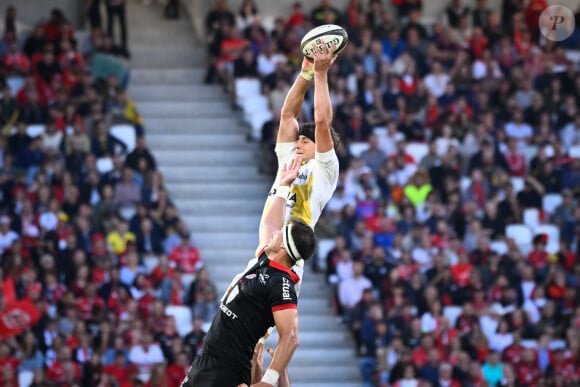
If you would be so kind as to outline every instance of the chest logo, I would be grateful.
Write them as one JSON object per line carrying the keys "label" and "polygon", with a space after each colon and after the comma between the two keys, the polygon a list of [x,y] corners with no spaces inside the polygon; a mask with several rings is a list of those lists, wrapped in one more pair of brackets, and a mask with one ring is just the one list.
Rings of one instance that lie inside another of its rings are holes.
{"label": "chest logo", "polygon": [[270,276],[268,274],[260,273],[259,276],[259,280],[261,284],[266,285],[266,283]]}
{"label": "chest logo", "polygon": [[256,274],[249,274],[245,276],[245,278],[250,280],[256,278]]}

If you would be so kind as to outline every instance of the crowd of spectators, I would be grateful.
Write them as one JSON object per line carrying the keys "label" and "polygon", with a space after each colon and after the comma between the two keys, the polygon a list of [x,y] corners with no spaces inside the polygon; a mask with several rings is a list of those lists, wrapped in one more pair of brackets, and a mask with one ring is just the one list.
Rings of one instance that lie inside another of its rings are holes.
{"label": "crowd of spectators", "polygon": [[[18,29],[16,7],[6,9],[4,32],[0,45],[0,236],[0,385],[8,387],[75,386],[115,387],[140,386],[178,387],[201,344],[207,327],[217,309],[216,289],[203,265],[199,252],[191,242],[191,236],[163,184],[163,176],[146,144],[145,125],[127,91],[129,72],[125,47],[118,47],[95,26],[87,40],[80,38],[61,10],[54,9],[48,19],[38,22],[30,32]],[[134,147],[121,135],[118,139],[111,130],[119,125],[129,127],[136,138]],[[181,316],[192,316],[188,321],[175,321]],[[171,314],[168,307],[183,312]]]}
{"label": "crowd of spectators", "polygon": [[[327,271],[338,315],[352,333],[364,383],[369,386],[556,386],[580,382],[580,65],[578,55],[580,29],[561,42],[550,41],[540,33],[538,17],[548,4],[542,0],[503,0],[500,9],[491,9],[485,0],[477,0],[471,9],[458,0],[452,0],[432,23],[422,12],[422,0],[350,0],[346,9],[337,9],[330,0],[321,0],[311,11],[298,2],[270,23],[251,0],[244,1],[238,12],[229,9],[225,1],[217,1],[207,20],[211,63],[206,81],[231,84],[244,79],[259,79],[272,118],[263,125],[261,142],[265,153],[260,170],[269,173],[276,171],[272,150],[282,102],[302,62],[299,41],[311,27],[330,22],[347,28],[350,42],[328,74],[336,129],[343,138],[337,149],[341,170],[339,185],[316,229],[321,240],[334,240],[329,253],[319,256],[317,267]],[[306,94],[302,120],[312,120],[312,92]],[[575,13],[576,26],[580,25],[580,10]]]}

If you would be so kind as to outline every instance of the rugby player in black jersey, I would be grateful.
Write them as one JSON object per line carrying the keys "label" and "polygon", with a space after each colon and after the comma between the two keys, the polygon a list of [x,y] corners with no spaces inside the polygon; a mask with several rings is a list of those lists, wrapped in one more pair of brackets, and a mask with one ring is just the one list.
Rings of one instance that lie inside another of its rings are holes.
{"label": "rugby player in black jersey", "polygon": [[[260,225],[260,246],[265,246],[257,256],[250,261],[245,271],[235,277],[221,300],[220,307],[214,318],[201,353],[194,360],[191,367],[181,387],[236,387],[243,384],[250,385],[251,379],[251,362],[257,341],[265,335],[269,327],[275,326],[280,336],[269,367],[260,381],[252,386],[265,387],[272,387],[278,382],[281,372],[286,379],[285,370],[298,344],[298,324],[297,297],[294,285],[298,282],[299,278],[291,269],[298,259],[309,259],[314,253],[316,242],[314,232],[309,225],[299,220],[294,220],[283,226],[287,199],[290,185],[298,174],[302,159],[296,158],[283,168],[274,199]],[[285,384],[288,380],[279,380]]]}

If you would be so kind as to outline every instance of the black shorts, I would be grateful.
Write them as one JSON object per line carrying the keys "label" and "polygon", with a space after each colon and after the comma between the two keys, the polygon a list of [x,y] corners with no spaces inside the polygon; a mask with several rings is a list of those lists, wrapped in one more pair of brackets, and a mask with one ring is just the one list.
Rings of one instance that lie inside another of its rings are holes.
{"label": "black shorts", "polygon": [[244,383],[249,386],[251,383],[251,371],[246,369],[242,369],[229,359],[218,358],[206,352],[204,352],[195,358],[186,377],[181,386],[182,387],[236,387],[240,384]]}

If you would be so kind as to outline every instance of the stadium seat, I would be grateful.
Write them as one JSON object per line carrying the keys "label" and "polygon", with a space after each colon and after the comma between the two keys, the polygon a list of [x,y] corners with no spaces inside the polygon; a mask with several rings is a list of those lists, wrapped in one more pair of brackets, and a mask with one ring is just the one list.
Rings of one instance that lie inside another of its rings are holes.
{"label": "stadium seat", "polygon": [[112,170],[113,170],[114,166],[113,163],[112,158],[108,157],[104,157],[96,160],[96,167],[98,172],[102,175]]}
{"label": "stadium seat", "polygon": [[545,224],[537,226],[533,231],[537,234],[543,233],[548,235],[548,243],[546,247],[546,251],[551,254],[554,254],[558,252],[559,248],[560,235],[560,231],[558,227],[552,224]]}
{"label": "stadium seat", "polygon": [[10,89],[12,95],[17,95],[19,91],[23,88],[25,84],[25,80],[24,77],[18,76],[10,76],[6,78],[6,84]]}
{"label": "stadium seat", "polygon": [[449,326],[454,327],[456,323],[457,318],[461,315],[462,311],[462,308],[458,306],[445,306],[443,312],[445,316],[449,319]]}
{"label": "stadium seat", "polygon": [[429,148],[428,144],[422,143],[413,142],[407,144],[405,149],[406,153],[412,156],[415,161],[417,165],[422,159],[425,156],[429,153]]}
{"label": "stadium seat", "polygon": [[259,96],[261,93],[261,84],[259,78],[239,78],[235,80],[235,87],[236,103],[241,106],[243,101],[247,98],[255,96]]}
{"label": "stadium seat", "polygon": [[549,347],[551,350],[564,349],[566,348],[566,342],[563,340],[553,340],[549,342]]}
{"label": "stadium seat", "polygon": [[467,191],[471,184],[471,178],[470,178],[466,176],[462,176],[461,179],[460,185],[461,189],[461,193],[463,194]]}
{"label": "stadium seat", "polygon": [[165,308],[165,314],[169,316],[174,316],[178,333],[182,338],[193,330],[192,321],[192,315],[191,308],[184,306],[170,305]]}
{"label": "stadium seat", "polygon": [[110,134],[115,137],[127,146],[127,152],[128,153],[134,150],[136,142],[136,132],[134,126],[126,124],[119,124],[111,126],[110,130]]}
{"label": "stadium seat", "polygon": [[378,126],[373,128],[373,133],[378,136],[381,137],[386,137],[387,135],[387,130],[386,128],[381,126]]}
{"label": "stadium seat", "polygon": [[185,274],[181,274],[181,280],[183,288],[187,292],[189,289],[191,284],[195,279],[195,274],[183,273]]}
{"label": "stadium seat", "polygon": [[507,226],[505,233],[507,238],[512,238],[523,254],[527,254],[531,250],[532,246],[532,239],[533,237],[532,232],[529,227],[524,224],[511,224]]}
{"label": "stadium seat", "polygon": [[543,197],[543,201],[542,205],[543,209],[546,213],[551,215],[561,203],[562,203],[563,199],[562,195],[557,193],[550,193],[552,194],[547,194]]}
{"label": "stadium seat", "polygon": [[272,119],[272,113],[268,109],[264,111],[258,111],[251,114],[246,115],[245,120],[251,127],[251,138],[254,140],[260,140],[262,135],[262,128],[265,123]]}
{"label": "stadium seat", "polygon": [[492,241],[490,242],[490,246],[491,250],[496,252],[500,255],[505,255],[508,251],[508,246],[506,242],[501,240],[495,240],[497,241]]}
{"label": "stadium seat", "polygon": [[34,138],[44,134],[45,130],[46,130],[45,125],[41,124],[32,124],[27,126],[26,132],[30,137]]}
{"label": "stadium seat", "polygon": [[514,193],[516,194],[523,190],[524,186],[524,179],[521,177],[511,177],[510,180],[511,184],[512,182]]}
{"label": "stadium seat", "polygon": [[528,208],[523,211],[523,223],[531,229],[533,230],[535,228],[540,225],[540,212],[538,209],[534,208]]}
{"label": "stadium seat", "polygon": [[576,146],[574,146],[570,148],[569,152],[569,156],[573,158],[580,158],[580,145]]}
{"label": "stadium seat", "polygon": [[535,349],[538,347],[538,342],[535,340],[529,339],[525,339],[521,341],[521,345],[526,348],[530,348]]}
{"label": "stadium seat", "polygon": [[147,271],[147,273],[149,273],[157,266],[159,262],[159,258],[153,255],[148,255],[143,258],[143,263]]}
{"label": "stadium seat", "polygon": [[531,161],[537,154],[537,147],[535,146],[529,145],[520,149],[523,154],[524,154],[526,162],[526,170],[528,165],[529,166]]}
{"label": "stadium seat", "polygon": [[34,377],[34,373],[31,371],[21,371],[19,372],[18,373],[18,386],[21,387],[29,387],[33,382]]}
{"label": "stadium seat", "polygon": [[321,270],[326,270],[326,258],[329,252],[333,249],[335,244],[334,239],[320,239],[318,242],[317,251],[318,261],[318,265]]}
{"label": "stadium seat", "polygon": [[361,153],[369,148],[369,144],[365,142],[354,142],[349,144],[349,150],[352,156],[357,158],[360,157]]}

